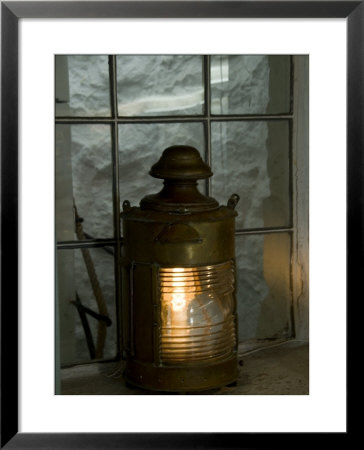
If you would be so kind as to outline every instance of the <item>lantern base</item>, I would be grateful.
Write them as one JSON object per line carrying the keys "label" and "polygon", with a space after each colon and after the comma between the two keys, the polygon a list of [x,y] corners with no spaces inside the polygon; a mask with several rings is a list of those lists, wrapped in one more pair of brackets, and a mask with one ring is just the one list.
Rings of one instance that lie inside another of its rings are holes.
{"label": "lantern base", "polygon": [[135,360],[127,361],[124,376],[127,382],[139,388],[156,391],[179,392],[200,391],[214,389],[236,382],[238,377],[238,372],[237,357],[235,353],[229,359],[225,359],[221,361],[212,361],[207,364],[191,366],[157,366],[153,364],[142,363]]}

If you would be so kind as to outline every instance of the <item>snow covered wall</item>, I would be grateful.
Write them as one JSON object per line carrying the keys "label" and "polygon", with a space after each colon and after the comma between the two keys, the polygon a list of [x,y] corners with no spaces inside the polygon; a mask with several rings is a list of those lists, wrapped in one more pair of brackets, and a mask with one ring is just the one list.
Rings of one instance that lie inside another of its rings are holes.
{"label": "snow covered wall", "polygon": [[[238,193],[241,199],[238,205],[237,229],[283,226],[289,224],[289,169],[288,146],[289,132],[288,123],[284,121],[249,120],[245,121],[213,121],[211,129],[212,196],[224,205],[232,193]],[[57,240],[75,240],[72,204],[74,198],[85,232],[96,239],[113,237],[112,197],[111,132],[108,124],[77,125],[58,125],[56,135],[56,190]],[[283,336],[289,332],[290,288],[289,284],[290,238],[285,234],[238,236],[236,240],[237,280],[237,294],[240,340]],[[202,67],[202,59],[198,56],[128,56],[117,57],[118,99],[119,114],[127,116],[144,115],[186,115],[202,114],[204,97]],[[261,114],[287,112],[289,95],[287,82],[289,71],[288,57],[270,57],[264,56],[216,56],[211,58],[211,113],[216,115],[233,114]],[[136,206],[143,196],[160,191],[162,182],[149,176],[148,172],[166,147],[178,144],[195,146],[205,156],[205,135],[202,122],[119,124],[119,157],[120,201],[127,199]],[[84,56],[63,57],[58,63],[57,115],[88,116],[110,116],[108,56]],[[67,302],[76,289],[84,305],[97,309],[80,249],[58,251],[59,282],[72,287],[68,289],[61,288],[60,301],[65,305],[61,311],[61,338],[66,342],[68,332],[71,347],[74,332],[77,345],[69,359],[84,360],[89,358],[82,328],[74,307]],[[109,329],[105,357],[113,356],[116,336],[115,327],[115,302],[113,256],[101,249],[93,249],[91,253],[97,275],[114,325]],[[272,91],[272,82],[286,86],[280,95]],[[91,318],[92,333],[96,336],[96,322]],[[207,185],[200,181],[200,188],[203,192]]]}

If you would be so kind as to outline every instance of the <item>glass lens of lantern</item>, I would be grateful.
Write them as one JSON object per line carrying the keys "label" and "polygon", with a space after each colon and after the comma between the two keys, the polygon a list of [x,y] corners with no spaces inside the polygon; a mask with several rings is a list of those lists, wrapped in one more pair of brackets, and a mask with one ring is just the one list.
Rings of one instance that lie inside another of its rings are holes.
{"label": "glass lens of lantern", "polygon": [[180,267],[160,269],[161,313],[161,344],[160,351],[162,363],[184,363],[201,361],[231,353],[235,347],[236,340],[234,322],[234,270],[233,263],[230,261],[223,264],[199,267],[187,268]]}

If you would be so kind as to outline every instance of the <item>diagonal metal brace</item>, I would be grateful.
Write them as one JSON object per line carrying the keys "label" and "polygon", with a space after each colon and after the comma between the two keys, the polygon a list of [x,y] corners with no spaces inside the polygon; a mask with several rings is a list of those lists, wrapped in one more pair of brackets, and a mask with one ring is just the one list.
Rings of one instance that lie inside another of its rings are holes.
{"label": "diagonal metal brace", "polygon": [[71,301],[72,304],[76,306],[78,310],[83,312],[91,316],[100,321],[103,321],[108,327],[112,325],[112,323],[111,319],[107,316],[98,313],[85,306],[81,303],[79,298],[77,294],[76,296],[76,300]]}

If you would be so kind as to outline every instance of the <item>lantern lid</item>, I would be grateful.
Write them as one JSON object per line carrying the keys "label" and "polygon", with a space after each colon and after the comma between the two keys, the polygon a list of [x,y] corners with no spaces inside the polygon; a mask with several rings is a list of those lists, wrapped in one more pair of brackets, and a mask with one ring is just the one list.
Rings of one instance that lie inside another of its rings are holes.
{"label": "lantern lid", "polygon": [[179,145],[166,148],[161,157],[157,163],[153,165],[149,173],[152,177],[164,179],[164,187],[158,194],[148,195],[141,200],[140,204],[141,210],[148,210],[163,211],[178,214],[190,214],[194,212],[204,211],[217,209],[219,205],[217,201],[211,197],[206,196],[200,193],[197,188],[197,180],[207,178],[213,175],[210,168],[202,159],[197,149],[190,146],[183,146]]}
{"label": "lantern lid", "polygon": [[213,175],[210,168],[202,159],[197,149],[190,146],[175,146],[172,146],[165,149],[159,161],[153,165],[150,171],[150,175],[156,178],[167,179],[180,179],[178,180],[190,179],[195,180],[207,178]]}

